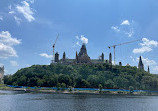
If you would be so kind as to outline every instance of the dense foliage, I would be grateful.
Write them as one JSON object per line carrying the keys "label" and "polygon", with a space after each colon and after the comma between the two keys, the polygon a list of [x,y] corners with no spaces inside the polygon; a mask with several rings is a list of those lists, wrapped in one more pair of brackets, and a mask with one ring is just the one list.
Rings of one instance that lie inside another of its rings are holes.
{"label": "dense foliage", "polygon": [[52,64],[54,65],[34,65],[30,67],[21,69],[17,71],[14,75],[6,76],[5,75],[4,80],[5,84],[12,85],[24,86],[28,86],[53,87],[82,87],[87,88],[85,87],[97,88],[102,86],[104,88],[118,88],[127,89],[130,87],[134,87],[132,88],[137,89],[158,90],[158,76],[151,74],[148,73],[144,71],[138,70],[137,67],[123,66],[112,66],[107,64],[87,65],[89,64],[75,65],[74,65]]}

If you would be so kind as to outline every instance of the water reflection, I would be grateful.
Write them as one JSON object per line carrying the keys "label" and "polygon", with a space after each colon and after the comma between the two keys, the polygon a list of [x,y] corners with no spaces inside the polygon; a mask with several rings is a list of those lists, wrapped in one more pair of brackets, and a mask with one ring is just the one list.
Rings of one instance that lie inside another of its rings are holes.
{"label": "water reflection", "polygon": [[157,103],[158,101],[158,97],[156,96],[131,96],[123,95],[125,96],[113,95],[105,95],[85,94],[68,94],[42,93],[27,93],[16,91],[1,91],[0,89],[0,103],[1,101],[0,107],[0,111],[29,111],[27,110],[34,111],[128,111],[157,111],[158,107]]}

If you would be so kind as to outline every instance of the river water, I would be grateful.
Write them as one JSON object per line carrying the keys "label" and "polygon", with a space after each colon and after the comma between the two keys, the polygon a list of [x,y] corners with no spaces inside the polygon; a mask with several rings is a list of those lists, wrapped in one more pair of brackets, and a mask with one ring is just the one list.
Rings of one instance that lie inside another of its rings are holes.
{"label": "river water", "polygon": [[158,96],[138,96],[118,95],[106,95],[86,94],[67,94],[47,93],[26,93],[18,91],[4,91],[0,90],[0,111],[158,111]]}

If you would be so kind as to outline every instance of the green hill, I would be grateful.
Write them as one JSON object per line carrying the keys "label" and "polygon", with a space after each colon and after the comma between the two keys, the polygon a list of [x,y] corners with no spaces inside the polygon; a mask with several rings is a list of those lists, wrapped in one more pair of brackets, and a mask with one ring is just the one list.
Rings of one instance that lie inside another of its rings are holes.
{"label": "green hill", "polygon": [[71,86],[74,87],[97,88],[100,84],[105,88],[118,88],[127,89],[131,86],[133,86],[135,90],[136,89],[154,90],[158,90],[158,76],[156,75],[150,74],[144,71],[138,70],[137,67],[125,66],[113,66],[106,64],[101,64],[93,65],[95,64],[90,65],[86,64],[78,65],[68,65],[58,64],[55,64],[51,65],[34,65],[30,67],[21,69],[19,70],[14,74],[10,76],[5,76],[4,79],[5,84],[11,85],[26,86],[31,86],[52,87],[58,87],[62,85],[64,85],[67,87]]}

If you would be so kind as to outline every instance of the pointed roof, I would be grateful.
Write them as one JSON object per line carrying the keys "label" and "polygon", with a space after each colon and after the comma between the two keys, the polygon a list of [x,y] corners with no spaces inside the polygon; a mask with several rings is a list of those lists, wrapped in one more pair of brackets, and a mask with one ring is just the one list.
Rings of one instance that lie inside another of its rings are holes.
{"label": "pointed roof", "polygon": [[87,52],[86,45],[87,44],[83,43],[79,53],[79,56],[87,55]]}

